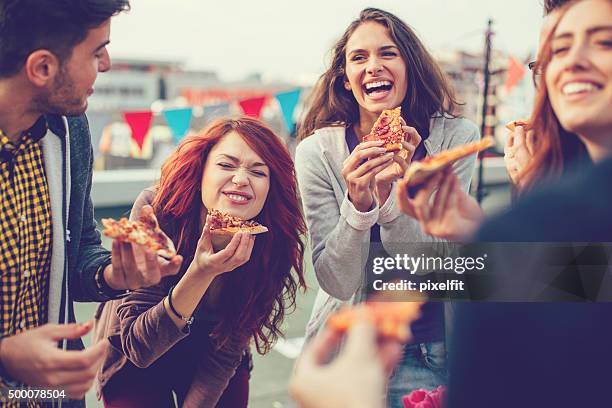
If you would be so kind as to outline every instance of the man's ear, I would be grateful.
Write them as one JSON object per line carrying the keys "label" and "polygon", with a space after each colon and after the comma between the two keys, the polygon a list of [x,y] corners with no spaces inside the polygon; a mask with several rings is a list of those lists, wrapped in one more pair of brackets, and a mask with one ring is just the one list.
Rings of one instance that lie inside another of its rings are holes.
{"label": "man's ear", "polygon": [[34,85],[40,87],[46,86],[52,83],[60,68],[59,58],[49,50],[41,49],[31,53],[26,60],[25,67],[25,73],[30,82]]}

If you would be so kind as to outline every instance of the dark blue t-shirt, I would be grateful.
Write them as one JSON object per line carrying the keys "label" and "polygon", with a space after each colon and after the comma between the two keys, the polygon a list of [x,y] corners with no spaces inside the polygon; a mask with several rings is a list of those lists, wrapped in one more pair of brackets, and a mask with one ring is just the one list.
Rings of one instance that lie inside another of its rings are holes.
{"label": "dark blue t-shirt", "polygon": [[[444,340],[444,304],[441,302],[428,302],[423,305],[421,318],[411,324],[412,338],[411,343],[426,343]],[[359,139],[351,125],[346,128],[346,142],[350,153],[354,150],[359,143]],[[421,160],[426,157],[426,150],[423,142],[427,138],[423,136],[423,140],[416,148],[412,161],[416,161]],[[380,228],[380,224],[375,224],[371,229],[370,241],[373,243],[381,243]],[[382,256],[390,257],[386,252]]]}

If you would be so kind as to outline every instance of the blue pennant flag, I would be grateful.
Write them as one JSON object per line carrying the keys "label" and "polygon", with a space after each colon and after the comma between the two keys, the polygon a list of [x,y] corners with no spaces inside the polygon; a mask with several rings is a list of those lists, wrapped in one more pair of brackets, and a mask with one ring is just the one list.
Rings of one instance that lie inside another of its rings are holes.
{"label": "blue pennant flag", "polygon": [[222,103],[207,105],[203,105],[203,116],[206,124],[211,122],[211,121],[220,117],[227,116],[230,114],[230,104],[226,102]]}
{"label": "blue pennant flag", "polygon": [[282,111],[286,126],[290,133],[294,132],[293,131],[294,125],[293,115],[299,99],[302,90],[298,88],[294,90],[286,92],[276,94],[275,96],[279,103]]}
{"label": "blue pennant flag", "polygon": [[163,114],[172,132],[174,138],[177,143],[181,141],[182,139],[187,133],[190,127],[192,118],[192,108],[182,108],[178,109],[164,110]]}

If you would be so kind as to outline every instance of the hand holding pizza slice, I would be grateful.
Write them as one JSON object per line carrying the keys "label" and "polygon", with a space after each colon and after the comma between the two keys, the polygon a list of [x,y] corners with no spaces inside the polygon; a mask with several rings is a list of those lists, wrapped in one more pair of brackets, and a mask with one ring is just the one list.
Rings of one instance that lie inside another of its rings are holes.
{"label": "hand holding pizza slice", "polygon": [[112,245],[111,264],[105,267],[103,273],[103,281],[113,289],[136,289],[153,285],[159,283],[161,278],[176,274],[179,270],[183,260],[181,255],[177,255],[174,245],[159,227],[153,209],[150,205],[145,205],[137,211],[139,221],[131,221],[125,218],[119,220],[109,219],[103,219],[102,222],[105,228],[103,234],[113,239]]}

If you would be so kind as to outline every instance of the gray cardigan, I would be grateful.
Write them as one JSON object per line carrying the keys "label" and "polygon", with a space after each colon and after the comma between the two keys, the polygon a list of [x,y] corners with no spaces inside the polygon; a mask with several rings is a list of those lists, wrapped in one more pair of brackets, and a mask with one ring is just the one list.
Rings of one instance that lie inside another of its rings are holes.
{"label": "gray cardigan", "polygon": [[[395,201],[395,184],[388,199],[381,208],[377,202],[371,211],[364,213],[357,211],[347,197],[347,188],[341,173],[342,166],[349,153],[345,138],[345,127],[339,126],[319,129],[298,145],[295,158],[298,181],[311,241],[314,270],[320,287],[306,331],[308,338],[319,329],[329,314],[346,302],[360,302],[359,294],[365,274],[365,262],[369,245],[371,227],[376,223],[380,224],[381,238],[384,249],[392,256],[399,252],[396,243],[403,243],[401,252],[406,253],[406,243],[432,242],[443,247],[447,243],[425,234],[416,220],[400,212]],[[431,119],[429,136],[424,142],[428,156],[479,139],[479,131],[474,124],[464,119],[453,119],[437,116]],[[468,191],[477,155],[472,155],[455,163],[454,169],[459,178],[462,188]]]}

